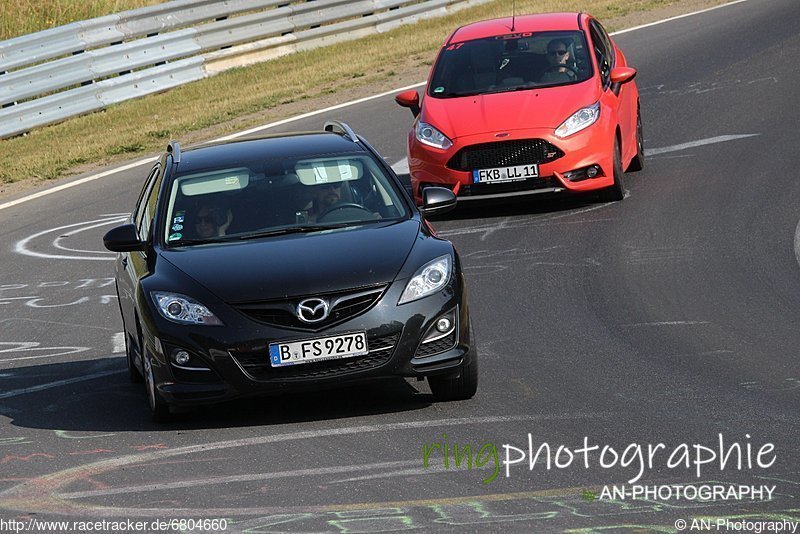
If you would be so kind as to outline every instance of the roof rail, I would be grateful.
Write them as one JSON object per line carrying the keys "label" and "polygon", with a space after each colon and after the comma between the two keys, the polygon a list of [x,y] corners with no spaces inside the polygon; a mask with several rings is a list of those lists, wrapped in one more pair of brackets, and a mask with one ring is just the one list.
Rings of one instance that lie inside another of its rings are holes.
{"label": "roof rail", "polygon": [[342,135],[350,140],[355,143],[359,143],[359,139],[355,133],[349,125],[343,122],[339,121],[327,121],[324,125],[324,130],[330,132]]}
{"label": "roof rail", "polygon": [[180,163],[181,159],[181,153],[180,144],[176,141],[171,141],[167,147],[167,153],[172,154],[173,158],[173,163],[176,164]]}

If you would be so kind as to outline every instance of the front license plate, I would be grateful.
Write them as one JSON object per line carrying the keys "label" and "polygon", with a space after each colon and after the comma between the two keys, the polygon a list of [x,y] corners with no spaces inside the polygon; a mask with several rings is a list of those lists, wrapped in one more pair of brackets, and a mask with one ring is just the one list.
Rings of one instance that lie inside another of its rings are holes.
{"label": "front license plate", "polygon": [[273,343],[269,344],[270,362],[272,367],[276,367],[302,364],[316,361],[354,357],[368,354],[366,331],[339,335],[285,343]]}
{"label": "front license plate", "polygon": [[535,178],[539,176],[538,164],[527,165],[475,170],[473,172],[473,183],[495,183],[522,180],[530,178]]}

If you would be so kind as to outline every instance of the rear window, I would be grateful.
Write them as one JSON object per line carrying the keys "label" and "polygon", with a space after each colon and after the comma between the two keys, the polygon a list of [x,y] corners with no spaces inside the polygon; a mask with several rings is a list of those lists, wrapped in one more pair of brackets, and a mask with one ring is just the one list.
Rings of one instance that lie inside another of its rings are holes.
{"label": "rear window", "polygon": [[554,32],[518,33],[451,44],[442,49],[437,60],[429,87],[428,95],[435,98],[446,98],[579,83],[592,77],[591,62],[588,55],[585,35],[580,31],[561,31]]}

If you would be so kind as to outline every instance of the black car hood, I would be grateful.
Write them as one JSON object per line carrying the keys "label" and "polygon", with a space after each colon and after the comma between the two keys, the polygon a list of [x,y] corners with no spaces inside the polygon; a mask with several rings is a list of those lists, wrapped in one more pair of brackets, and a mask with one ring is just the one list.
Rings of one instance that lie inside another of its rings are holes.
{"label": "black car hood", "polygon": [[412,219],[388,224],[379,224],[303,234],[294,234],[257,239],[161,250],[161,256],[223,300],[229,302],[247,302],[324,293],[377,284],[389,283],[397,276],[420,233],[420,221]]}

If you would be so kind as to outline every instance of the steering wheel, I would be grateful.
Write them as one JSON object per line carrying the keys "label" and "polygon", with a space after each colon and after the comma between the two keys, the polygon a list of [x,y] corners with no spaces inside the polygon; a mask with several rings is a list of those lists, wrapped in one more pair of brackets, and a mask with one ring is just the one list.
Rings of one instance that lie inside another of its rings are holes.
{"label": "steering wheel", "polygon": [[342,210],[354,210],[365,213],[369,214],[372,218],[373,212],[367,208],[359,204],[350,202],[340,203],[330,207],[321,213],[317,218],[317,222],[323,222],[330,215]]}
{"label": "steering wheel", "polygon": [[577,68],[571,65],[567,64],[558,64],[556,65],[550,65],[545,68],[543,72],[548,72],[552,70],[555,70],[563,68],[568,69],[577,79],[578,75],[578,71]]}

